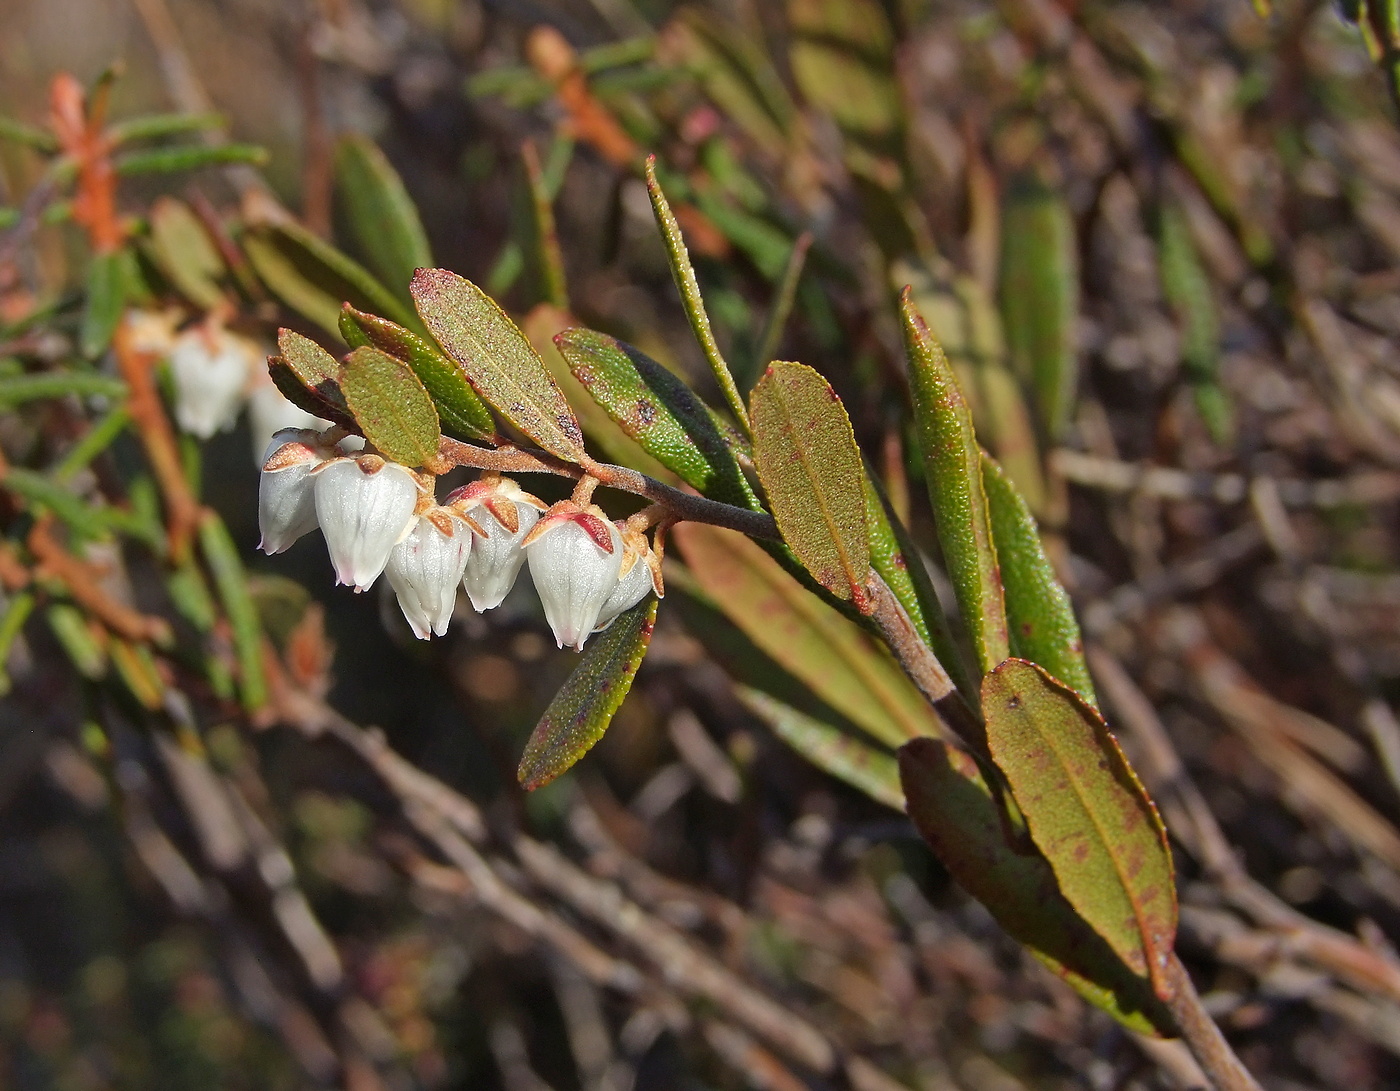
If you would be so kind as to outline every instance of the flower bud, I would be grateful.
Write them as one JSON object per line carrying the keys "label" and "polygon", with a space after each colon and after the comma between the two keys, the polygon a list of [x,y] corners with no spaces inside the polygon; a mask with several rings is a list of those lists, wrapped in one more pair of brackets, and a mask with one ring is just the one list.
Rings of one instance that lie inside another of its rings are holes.
{"label": "flower bud", "polygon": [[660,569],[660,562],[643,533],[627,529],[619,523],[624,549],[618,580],[601,608],[593,632],[599,632],[607,628],[621,614],[634,606],[654,591],[659,598],[664,594]]}
{"label": "flower bud", "polygon": [[484,475],[481,479],[454,491],[444,503],[480,524],[464,571],[463,585],[474,608],[479,612],[497,607],[512,589],[525,558],[521,548],[522,541],[535,525],[545,504],[526,492],[510,479]]}
{"label": "flower bud", "polygon": [[314,471],[315,510],[337,575],[337,583],[353,586],[357,592],[367,590],[384,569],[393,548],[409,531],[422,488],[411,470],[375,455],[362,455],[355,458],[337,458]]}
{"label": "flower bud", "polygon": [[392,548],[385,573],[406,619],[419,639],[444,635],[453,614],[457,592],[472,546],[473,532],[470,523],[449,508],[435,507],[415,517],[409,533]]}
{"label": "flower bud", "polygon": [[572,646],[581,650],[596,626],[601,608],[618,583],[624,547],[617,527],[595,506],[581,507],[568,500],[550,507],[523,543],[532,576],[547,618],[559,647]]}
{"label": "flower bud", "polygon": [[177,336],[170,353],[170,368],[175,390],[174,416],[181,429],[202,440],[231,427],[243,402],[253,367],[264,357],[255,343],[220,328],[208,325],[191,327]]}
{"label": "flower bud", "polygon": [[333,446],[326,444],[318,431],[284,428],[275,434],[264,453],[259,483],[258,517],[261,536],[260,548],[269,555],[284,551],[299,538],[317,526],[313,471],[338,453]]}

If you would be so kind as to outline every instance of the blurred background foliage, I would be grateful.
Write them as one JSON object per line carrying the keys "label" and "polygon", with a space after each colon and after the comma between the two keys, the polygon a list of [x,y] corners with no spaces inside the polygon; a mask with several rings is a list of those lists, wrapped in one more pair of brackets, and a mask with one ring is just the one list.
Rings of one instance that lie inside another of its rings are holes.
{"label": "blurred background foliage", "polygon": [[[89,82],[120,58],[109,116],[217,109],[233,139],[267,149],[265,166],[124,178],[120,209],[142,218],[165,193],[240,234],[254,269],[213,259],[241,332],[268,345],[278,323],[335,336],[275,284],[279,204],[404,294],[412,239],[386,247],[353,180],[367,138],[382,149],[421,212],[433,258],[498,295],[542,348],[572,317],[638,345],[722,405],[687,327],[641,178],[641,154],[652,151],[691,248],[720,342],[746,390],[773,355],[814,365],[839,391],[892,505],[932,548],[908,423],[895,294],[906,283],[957,368],[982,436],[1030,501],[1082,616],[1100,698],[1167,818],[1183,883],[1182,951],[1242,1056],[1268,1087],[1384,1089],[1400,1081],[1400,830],[1400,581],[1396,519],[1400,480],[1400,145],[1385,76],[1366,55],[1394,56],[1386,6],[1286,3],[853,0],[300,1],[0,0],[0,114],[42,127],[55,71]],[[246,423],[203,446],[197,478],[240,552],[277,657],[273,714],[245,716],[226,693],[202,693],[187,719],[152,733],[96,683],[106,663],[60,600],[38,625],[5,611],[9,691],[0,704],[0,1081],[15,1087],[807,1087],[1191,1087],[1190,1063],[1171,1045],[1137,1040],[1051,979],[950,883],[900,814],[817,771],[778,740],[795,734],[747,684],[843,725],[852,715],[792,679],[679,573],[638,683],[596,751],[568,777],[525,798],[513,778],[523,741],[568,671],[528,594],[426,646],[413,641],[390,598],[333,593],[325,555],[304,543],[276,560],[254,555],[256,477]],[[76,351],[89,256],[69,224],[24,222],[45,163],[22,139],[0,149],[0,383]],[[0,416],[0,446],[10,459],[77,440],[88,404],[71,396]],[[426,819],[402,803],[424,789],[414,765],[477,803]],[[154,611],[150,561],[87,553]],[[585,416],[590,439],[609,457],[641,464],[617,429]],[[122,533],[160,538],[149,481]],[[238,673],[237,634],[212,627],[210,660]],[[116,667],[135,696],[154,670],[135,648]],[[123,440],[105,457],[130,468],[139,447]],[[8,492],[2,518],[14,536],[23,504]],[[209,300],[172,276],[192,313]],[[35,299],[55,307],[52,322],[28,321]]]}

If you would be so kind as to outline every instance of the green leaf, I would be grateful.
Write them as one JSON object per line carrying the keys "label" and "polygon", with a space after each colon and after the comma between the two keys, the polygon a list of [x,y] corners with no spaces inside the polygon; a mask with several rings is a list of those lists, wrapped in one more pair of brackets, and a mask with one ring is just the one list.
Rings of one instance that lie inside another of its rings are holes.
{"label": "green leaf", "polygon": [[1080,697],[1032,663],[1010,658],[983,679],[983,706],[991,755],[1006,778],[1036,845],[1051,864],[1065,897],[1136,975],[1150,977],[1162,997],[1171,995],[1163,973],[1174,944],[1178,916],[1173,868],[1165,830],[1155,808],[1101,717]]}
{"label": "green leaf", "polygon": [[153,173],[172,173],[233,164],[264,165],[269,159],[266,149],[252,144],[227,143],[219,145],[190,145],[129,153],[117,158],[113,164],[117,174],[125,177]]}
{"label": "green leaf", "polygon": [[0,378],[0,405],[11,406],[29,401],[70,395],[85,396],[96,395],[114,399],[125,397],[127,390],[126,383],[118,378],[94,372],[67,372],[47,371]]}
{"label": "green leaf", "polygon": [[403,362],[375,348],[366,346],[354,349],[340,367],[339,386],[365,438],[387,458],[410,467],[422,466],[437,455],[440,436],[438,416],[430,396],[411,368]]}
{"label": "green leaf", "polygon": [[759,546],[739,533],[696,523],[682,523],[671,532],[701,590],[756,645],[782,667],[807,685],[815,696],[882,743],[895,747],[912,737],[941,734],[941,726],[929,704],[881,646],[856,625],[808,592]]}
{"label": "green leaf", "polygon": [[290,400],[307,411],[357,432],[359,427],[340,387],[340,363],[314,340],[282,327],[278,332],[278,345],[280,356],[269,359],[269,372],[279,390]]}
{"label": "green leaf", "polygon": [[870,566],[863,466],[848,416],[833,389],[819,373],[799,363],[773,362],[758,383],[749,399],[755,464],[783,538],[817,581],[833,594],[868,612]]}
{"label": "green leaf", "polygon": [[0,115],[0,141],[9,141],[23,145],[45,154],[55,154],[60,150],[57,138],[46,130],[35,127],[6,116]]}
{"label": "green leaf", "polygon": [[136,140],[155,139],[195,132],[219,129],[225,126],[227,118],[217,113],[170,113],[145,115],[116,122],[108,127],[107,136],[114,147]]}
{"label": "green leaf", "polygon": [[895,51],[893,36],[884,9],[876,0],[788,0],[788,14],[794,37],[789,57],[793,77],[807,102],[818,112],[832,117],[843,130],[869,141],[887,142],[901,126],[901,95],[891,66]]}
{"label": "green leaf", "polygon": [[386,319],[359,311],[347,304],[342,309],[339,323],[342,336],[353,349],[367,344],[406,362],[413,370],[434,401],[443,429],[462,439],[491,440],[496,437],[496,425],[490,411],[467,381],[460,368],[432,342]]}
{"label": "green leaf", "polygon": [[7,670],[7,664],[12,647],[36,605],[34,594],[27,590],[20,590],[7,600],[0,611],[0,697],[8,693],[13,686]]}
{"label": "green leaf", "polygon": [[877,750],[833,727],[775,699],[760,690],[741,686],[735,690],[742,702],[784,741],[819,768],[863,792],[871,798],[898,811],[904,811],[904,794],[901,786],[897,761],[888,752]]}
{"label": "green leaf", "polygon": [[119,250],[111,253],[95,254],[92,258],[87,273],[86,296],[79,334],[79,348],[84,357],[92,359],[102,354],[110,344],[125,307],[126,297],[126,284],[123,252]]}
{"label": "green leaf", "polygon": [[289,220],[250,226],[239,240],[258,277],[290,309],[338,336],[341,303],[348,302],[360,309],[385,315],[400,324],[423,333],[418,317],[359,264],[294,221]]}
{"label": "green leaf", "polygon": [[107,666],[107,651],[104,643],[98,639],[95,623],[90,626],[85,614],[75,606],[66,602],[51,604],[45,612],[45,619],[54,635],[79,673],[89,680],[99,680],[105,675]]}
{"label": "green leaf", "polygon": [[543,786],[567,770],[602,737],[629,690],[649,644],[659,603],[653,596],[619,616],[611,626],[589,642],[576,669],[555,696],[527,742],[517,773],[519,782],[528,791]]}
{"label": "green leaf", "polygon": [[362,253],[383,282],[405,295],[415,269],[433,266],[431,250],[417,210],[400,177],[382,151],[373,141],[359,134],[349,134],[342,137],[336,146],[335,165],[337,185],[344,202],[348,222]]}
{"label": "green leaf", "polygon": [[249,593],[247,577],[237,550],[223,522],[212,510],[207,509],[198,527],[198,537],[202,554],[211,574],[231,630],[235,654],[239,669],[242,702],[246,710],[255,711],[267,702],[267,688],[262,666],[263,638],[256,607]]}
{"label": "green leaf", "polygon": [[1043,550],[1038,527],[1024,499],[995,460],[983,454],[983,479],[1005,592],[1011,654],[1036,663],[1097,708],[1097,699],[1084,657],[1081,633],[1069,598]]}
{"label": "green leaf", "polygon": [[901,296],[901,314],[909,362],[911,392],[933,513],[946,564],[964,622],[972,637],[981,672],[986,673],[1009,654],[1004,602],[997,557],[981,475],[981,458],[968,407],[945,355],[912,305],[908,288]]}
{"label": "green leaf", "polygon": [[1038,854],[1020,851],[1006,842],[1007,823],[974,757],[935,739],[918,739],[901,747],[898,760],[909,816],[953,879],[987,908],[1002,927],[1077,992],[1133,1030],[1172,1037],[1177,1031],[1171,1018],[1144,978],[1132,973],[1064,897],[1046,860]]}
{"label": "green leaf", "polygon": [[1037,410],[1046,434],[1052,442],[1061,438],[1073,408],[1077,383],[1077,330],[1080,290],[1077,244],[1072,216],[1063,195],[1035,179],[1025,179],[1009,188],[1003,217],[1000,296],[1006,334],[1014,369],[1034,392]]}
{"label": "green leaf", "polygon": [[706,497],[754,509],[761,506],[742,471],[730,442],[711,413],[688,386],[663,366],[626,342],[589,329],[569,328],[553,339],[575,378],[619,427],[649,454]]}
{"label": "green leaf", "polygon": [[224,274],[227,267],[204,226],[186,203],[168,196],[162,196],[153,203],[149,218],[152,249],[158,266],[174,287],[190,301],[204,309],[213,308],[224,296],[217,279]]}
{"label": "green leaf", "polygon": [[460,367],[479,395],[515,427],[541,447],[573,463],[586,458],[580,424],[533,346],[495,301],[470,281],[444,269],[421,269],[414,275],[411,291],[420,314],[432,335]]}
{"label": "green leaf", "polygon": [[353,433],[358,433],[359,426],[345,404],[338,387],[332,389],[337,402],[329,401],[318,392],[307,388],[282,356],[273,356],[268,359],[269,374],[275,386],[287,399],[305,411],[337,425]]}

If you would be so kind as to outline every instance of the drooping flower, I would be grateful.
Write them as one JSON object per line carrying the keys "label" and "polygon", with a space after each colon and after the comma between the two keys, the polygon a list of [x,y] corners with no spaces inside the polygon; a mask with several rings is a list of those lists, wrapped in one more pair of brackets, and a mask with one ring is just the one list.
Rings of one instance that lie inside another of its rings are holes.
{"label": "drooping flower", "polygon": [[572,646],[581,650],[597,623],[600,610],[617,584],[625,546],[617,527],[594,505],[583,506],[564,500],[547,510],[523,542],[535,586],[559,647]]}
{"label": "drooping flower", "polygon": [[264,355],[254,342],[212,324],[193,326],[178,335],[170,352],[170,368],[175,391],[174,415],[181,429],[202,440],[231,427],[243,403],[254,367],[261,363]]}
{"label": "drooping flower", "polygon": [[406,619],[418,638],[427,639],[432,635],[442,636],[446,631],[454,610],[457,592],[473,544],[473,523],[458,512],[446,507],[433,507],[415,517],[409,533],[392,548],[385,572]]}
{"label": "drooping flower", "polygon": [[340,584],[353,586],[357,592],[367,590],[384,569],[393,548],[411,529],[419,497],[426,491],[412,470],[372,454],[335,459],[317,468],[314,473],[315,510]]}
{"label": "drooping flower", "polygon": [[263,454],[262,471],[260,475],[258,513],[261,536],[260,548],[269,555],[280,553],[318,525],[312,471],[340,453],[316,431],[305,429],[283,429],[275,433]]}
{"label": "drooping flower", "polygon": [[499,606],[513,587],[525,558],[521,548],[522,541],[535,525],[546,504],[522,490],[514,480],[487,474],[450,494],[444,503],[474,520],[478,526],[463,575],[463,585],[474,608],[480,613]]}
{"label": "drooping flower", "polygon": [[665,596],[659,560],[643,532],[627,529],[625,525],[618,523],[624,549],[618,580],[601,607],[593,632],[600,632],[609,627],[616,618],[654,592],[658,598]]}

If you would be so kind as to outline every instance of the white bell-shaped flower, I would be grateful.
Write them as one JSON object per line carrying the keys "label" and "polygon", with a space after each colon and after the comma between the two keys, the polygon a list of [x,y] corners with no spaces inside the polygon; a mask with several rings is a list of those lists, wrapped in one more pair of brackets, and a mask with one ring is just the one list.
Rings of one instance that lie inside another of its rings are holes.
{"label": "white bell-shaped flower", "polygon": [[463,585],[475,610],[481,612],[498,607],[513,587],[525,558],[520,544],[534,527],[546,505],[520,488],[513,480],[485,474],[481,479],[454,491],[444,503],[475,521],[478,529],[463,575]]}
{"label": "white bell-shaped flower", "polygon": [[407,621],[419,639],[444,635],[452,616],[459,586],[472,547],[473,531],[470,523],[448,508],[434,507],[416,517],[407,535],[392,548],[385,572]]}
{"label": "white bell-shaped flower", "polygon": [[264,452],[259,484],[258,518],[261,535],[260,548],[269,555],[280,553],[318,525],[312,471],[340,453],[317,432],[305,429],[282,429],[274,435]]}
{"label": "white bell-shaped flower", "polygon": [[565,500],[549,509],[523,542],[533,581],[559,647],[572,646],[581,650],[598,622],[599,612],[618,582],[624,547],[618,528],[594,505],[583,507]]}
{"label": "white bell-shaped flower", "polygon": [[340,584],[353,586],[357,592],[367,590],[385,568],[392,549],[410,530],[419,496],[425,491],[411,470],[373,454],[336,459],[314,470],[316,513]]}
{"label": "white bell-shaped flower", "polygon": [[636,605],[653,592],[660,598],[664,595],[659,558],[655,554],[643,533],[626,529],[625,525],[619,524],[624,550],[618,580],[600,609],[593,632],[600,632],[612,624],[619,615]]}
{"label": "white bell-shaped flower", "polygon": [[255,459],[263,452],[269,440],[284,429],[320,429],[329,427],[330,423],[302,409],[287,399],[269,378],[256,378],[254,387],[248,397],[248,411],[253,455]]}
{"label": "white bell-shaped flower", "polygon": [[193,326],[178,335],[170,352],[170,368],[175,391],[174,415],[181,429],[202,440],[231,427],[243,403],[254,368],[262,362],[263,354],[254,342],[213,325]]}

